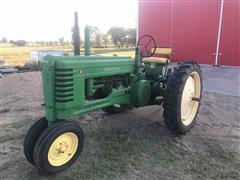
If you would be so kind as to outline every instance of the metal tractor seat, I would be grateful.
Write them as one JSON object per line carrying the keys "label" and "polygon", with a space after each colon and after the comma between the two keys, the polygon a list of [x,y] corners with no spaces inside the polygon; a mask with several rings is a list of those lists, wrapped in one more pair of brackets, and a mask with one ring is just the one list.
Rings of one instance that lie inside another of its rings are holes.
{"label": "metal tractor seat", "polygon": [[[156,48],[155,53],[156,54],[159,56],[162,56],[160,57],[150,57],[144,58],[143,57],[142,62],[147,63],[154,63],[167,64],[171,61],[171,57],[173,53],[173,51],[171,47],[158,47],[160,48]],[[154,49],[155,48],[151,49],[151,52],[155,51],[154,50]]]}

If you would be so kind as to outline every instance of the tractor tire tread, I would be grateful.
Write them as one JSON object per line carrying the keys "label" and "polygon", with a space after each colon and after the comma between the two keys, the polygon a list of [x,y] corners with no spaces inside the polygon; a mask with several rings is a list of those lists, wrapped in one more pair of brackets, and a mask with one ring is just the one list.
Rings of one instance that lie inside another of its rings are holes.
{"label": "tractor tire tread", "polygon": [[[198,113],[199,107],[193,121],[192,122],[189,126],[185,126],[181,121],[181,114],[180,110],[179,105],[181,98],[182,93],[186,80],[191,72],[196,71],[200,74],[201,92],[202,94],[202,78],[201,76],[202,72],[199,65],[194,61],[190,60],[188,60],[177,64],[179,65],[175,69],[174,67],[174,71],[171,75],[169,80],[167,84],[167,93],[164,99],[163,105],[164,111],[163,113],[165,124],[170,131],[175,134],[185,134],[190,130],[193,125],[195,120]],[[201,94],[200,97],[201,99]],[[201,102],[199,105],[200,106]]]}
{"label": "tractor tire tread", "polygon": [[27,132],[25,137],[24,139],[23,148],[26,159],[33,165],[35,165],[34,158],[34,148],[39,137],[43,131],[47,128],[48,124],[48,123],[45,117],[42,118],[38,120],[33,124],[31,126]]}
{"label": "tractor tire tread", "polygon": [[[39,138],[34,149],[34,159],[36,167],[41,171],[46,173],[49,174],[54,174],[62,171],[73,164],[80,154],[82,150],[84,141],[84,133],[80,126],[79,127],[78,123],[71,121],[61,121],[59,122],[54,124],[48,127],[44,132]],[[80,136],[79,136],[81,144],[79,144],[79,147],[76,153],[70,161],[63,165],[58,167],[53,167],[48,163],[44,157],[44,154],[45,156],[47,152],[44,146],[52,140],[53,142],[53,139],[51,139],[54,135],[58,134],[62,131],[63,131],[68,128],[69,129],[77,129],[79,132]]]}

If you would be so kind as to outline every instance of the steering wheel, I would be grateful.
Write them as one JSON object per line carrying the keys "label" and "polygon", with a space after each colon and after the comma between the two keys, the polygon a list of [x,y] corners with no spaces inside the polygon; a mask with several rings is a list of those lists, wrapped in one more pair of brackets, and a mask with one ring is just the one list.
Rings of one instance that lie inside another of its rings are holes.
{"label": "steering wheel", "polygon": [[140,37],[137,44],[137,48],[138,46],[140,50],[140,53],[141,57],[149,57],[153,56],[156,50],[156,42],[154,38],[150,35],[144,35]]}

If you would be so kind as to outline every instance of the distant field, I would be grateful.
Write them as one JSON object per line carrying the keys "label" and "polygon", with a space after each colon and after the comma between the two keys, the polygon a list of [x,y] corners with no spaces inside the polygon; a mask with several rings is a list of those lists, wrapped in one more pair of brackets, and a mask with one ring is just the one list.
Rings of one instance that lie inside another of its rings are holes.
{"label": "distant field", "polygon": [[[31,51],[38,50],[60,50],[68,52],[72,52],[73,51],[73,47],[71,45],[65,46],[29,46],[19,47],[7,45],[0,44],[0,59],[2,59],[9,65],[19,65],[21,66],[31,59]],[[131,51],[127,52],[118,52],[104,53],[100,55],[111,55],[115,54],[121,56],[129,56],[134,57],[134,51]]]}
{"label": "distant field", "polygon": [[16,47],[10,46],[0,46],[0,59],[2,59],[9,65],[23,65],[28,61],[31,59],[31,51],[38,50],[61,50],[69,52],[72,51],[72,46],[40,46],[36,47],[32,46]]}

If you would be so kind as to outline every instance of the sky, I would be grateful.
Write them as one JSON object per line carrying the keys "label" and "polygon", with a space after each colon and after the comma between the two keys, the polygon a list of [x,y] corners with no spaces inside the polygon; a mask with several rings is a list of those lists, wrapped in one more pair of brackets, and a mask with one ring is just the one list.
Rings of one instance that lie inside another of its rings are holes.
{"label": "sky", "polygon": [[136,27],[137,23],[137,0],[6,0],[2,1],[0,7],[0,38],[5,37],[9,40],[17,40],[21,39],[29,41],[54,41],[62,37],[66,40],[71,40],[71,30],[74,24],[74,12],[78,11],[80,32],[81,36],[83,36],[84,28],[86,24],[99,27],[102,32],[106,32],[109,28],[113,26]]}

